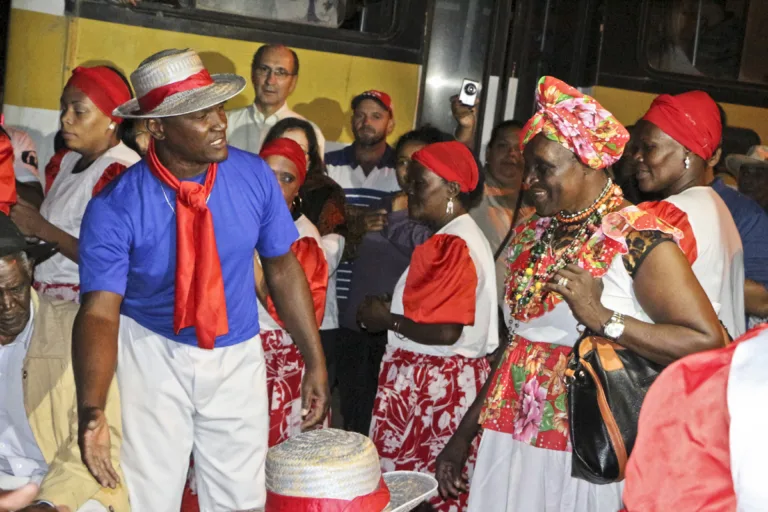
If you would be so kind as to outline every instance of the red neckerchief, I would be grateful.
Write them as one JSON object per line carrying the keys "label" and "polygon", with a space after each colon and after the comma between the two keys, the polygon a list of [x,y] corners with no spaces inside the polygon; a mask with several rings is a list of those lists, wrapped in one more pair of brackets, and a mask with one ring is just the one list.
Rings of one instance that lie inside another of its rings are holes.
{"label": "red neckerchief", "polygon": [[217,163],[210,163],[204,185],[189,181],[179,181],[158,159],[155,150],[154,141],[150,141],[147,160],[151,173],[176,193],[177,241],[174,320],[174,331],[178,335],[181,330],[191,326],[195,327],[199,348],[213,349],[216,337],[228,333],[228,325],[224,287],[211,212],[206,204],[216,179]]}

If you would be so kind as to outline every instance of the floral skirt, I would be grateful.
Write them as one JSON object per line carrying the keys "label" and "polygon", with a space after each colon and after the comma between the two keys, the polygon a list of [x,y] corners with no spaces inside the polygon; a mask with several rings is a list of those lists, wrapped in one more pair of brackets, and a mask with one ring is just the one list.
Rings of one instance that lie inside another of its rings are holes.
{"label": "floral skirt", "polygon": [[[424,472],[434,475],[436,458],[444,448],[487,378],[490,368],[486,358],[471,359],[460,356],[444,357],[419,354],[403,349],[388,347],[382,361],[370,435],[379,453],[383,471],[408,470]],[[466,509],[467,494],[462,494],[459,500],[443,501],[439,496],[430,500],[437,510],[451,512]],[[467,476],[471,479],[474,467],[475,454],[480,441],[478,435],[472,446],[466,468]]]}
{"label": "floral skirt", "polygon": [[502,356],[502,360],[486,397],[479,424],[485,429],[510,434],[515,440],[541,448],[563,451],[570,451],[569,431],[564,374],[572,347],[548,343],[532,342],[518,336],[509,346]]}
{"label": "floral skirt", "polygon": [[267,391],[269,399],[269,447],[274,446],[301,432],[301,386],[303,373],[305,365],[302,356],[288,333],[283,330],[261,331],[262,346],[265,358],[267,374]]}

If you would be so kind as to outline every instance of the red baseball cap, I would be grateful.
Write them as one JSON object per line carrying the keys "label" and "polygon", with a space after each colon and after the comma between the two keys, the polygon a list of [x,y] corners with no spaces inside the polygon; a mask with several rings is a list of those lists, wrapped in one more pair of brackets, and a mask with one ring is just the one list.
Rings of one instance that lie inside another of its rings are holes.
{"label": "red baseball cap", "polygon": [[375,90],[368,90],[354,97],[352,101],[352,110],[356,109],[360,102],[366,99],[370,99],[375,101],[388,111],[390,115],[394,116],[392,101],[390,96],[386,93]]}

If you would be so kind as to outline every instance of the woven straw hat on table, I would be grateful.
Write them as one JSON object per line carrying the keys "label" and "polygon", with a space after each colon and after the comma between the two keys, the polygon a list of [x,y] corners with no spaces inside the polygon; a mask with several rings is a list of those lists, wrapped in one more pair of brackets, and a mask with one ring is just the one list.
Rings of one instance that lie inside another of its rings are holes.
{"label": "woven straw hat on table", "polygon": [[148,118],[169,117],[191,113],[211,107],[230,99],[240,93],[247,86],[244,77],[233,74],[218,74],[210,75],[214,83],[174,94],[165,98],[160,105],[147,112],[142,111],[138,100],[156,89],[180,82],[206,69],[195,50],[186,50],[167,50],[156,54],[143,62],[130,76],[136,97],[113,110],[113,115],[124,118]]}
{"label": "woven straw hat on table", "polygon": [[272,493],[294,497],[352,500],[357,497],[369,494],[376,490],[382,477],[390,491],[390,504],[383,512],[408,512],[433,495],[437,488],[437,482],[432,476],[418,472],[398,471],[382,474],[377,451],[371,440],[361,434],[333,429],[321,429],[306,432],[293,437],[269,450],[266,461],[266,488]]}

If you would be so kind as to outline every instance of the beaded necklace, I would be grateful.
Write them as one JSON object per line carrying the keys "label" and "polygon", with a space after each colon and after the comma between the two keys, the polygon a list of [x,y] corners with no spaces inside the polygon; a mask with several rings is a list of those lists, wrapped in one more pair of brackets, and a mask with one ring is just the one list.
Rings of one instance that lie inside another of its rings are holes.
{"label": "beaded necklace", "polygon": [[[549,224],[540,237],[531,247],[527,265],[516,270],[509,276],[507,287],[506,300],[511,312],[511,320],[515,321],[510,332],[514,332],[517,321],[527,319],[526,308],[539,293],[542,301],[549,292],[542,292],[543,285],[552,279],[556,273],[567,265],[578,261],[581,250],[600,225],[605,214],[613,210],[623,202],[623,194],[620,188],[609,179],[601,194],[589,208],[568,216],[563,215],[563,220],[559,214],[552,218]],[[583,222],[573,239],[558,256],[553,246],[555,235],[560,225],[575,225],[579,220]]]}

